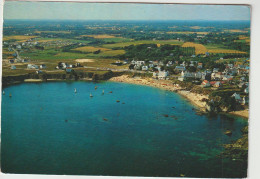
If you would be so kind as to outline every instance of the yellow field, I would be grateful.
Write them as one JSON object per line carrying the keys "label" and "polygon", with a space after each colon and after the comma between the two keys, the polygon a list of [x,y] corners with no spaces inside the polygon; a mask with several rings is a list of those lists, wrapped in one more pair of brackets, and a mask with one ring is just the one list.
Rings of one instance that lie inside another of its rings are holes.
{"label": "yellow field", "polygon": [[247,33],[249,31],[237,29],[232,29],[230,30],[224,30],[225,32],[238,33]]}
{"label": "yellow field", "polygon": [[205,54],[207,52],[207,48],[203,45],[202,44],[198,44],[191,42],[187,42],[183,44],[182,47],[194,47],[195,49],[195,53],[196,55],[201,54]]}
{"label": "yellow field", "polygon": [[239,40],[243,40],[248,39],[250,38],[247,36],[240,35],[239,38]]}
{"label": "yellow field", "polygon": [[209,53],[214,53],[212,54],[221,53],[225,53],[223,54],[228,53],[228,54],[231,53],[242,54],[246,54],[246,52],[244,52],[236,50],[221,49],[217,50],[219,49],[213,49],[215,50],[211,49],[213,50],[208,50]]}
{"label": "yellow field", "polygon": [[100,39],[111,38],[115,38],[115,36],[111,35],[104,34],[102,35],[81,35],[81,37],[92,37],[96,39]]}
{"label": "yellow field", "polygon": [[91,53],[97,51],[97,50],[106,51],[110,50],[110,49],[98,47],[89,46],[85,46],[83,47],[79,47],[71,50],[74,50],[84,52],[90,52]]}
{"label": "yellow field", "polygon": [[189,28],[193,29],[200,29],[202,27],[196,26],[193,26]]}
{"label": "yellow field", "polygon": [[16,35],[12,36],[5,36],[3,37],[3,41],[12,40],[28,40],[36,37],[38,36],[31,36],[19,35]]}
{"label": "yellow field", "polygon": [[210,32],[199,32],[187,31],[175,32],[171,31],[169,32],[165,32],[168,34],[196,34],[194,33],[201,35],[206,35]]}

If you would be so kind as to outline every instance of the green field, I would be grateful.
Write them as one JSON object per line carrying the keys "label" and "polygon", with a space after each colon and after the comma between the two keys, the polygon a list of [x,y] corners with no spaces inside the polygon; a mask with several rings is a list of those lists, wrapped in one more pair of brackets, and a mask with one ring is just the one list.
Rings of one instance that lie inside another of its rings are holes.
{"label": "green field", "polygon": [[181,45],[184,43],[177,40],[139,40],[141,41],[136,41],[124,42],[112,44],[108,44],[102,45],[102,47],[109,48],[113,48],[120,47],[124,47],[132,45],[149,44],[158,44],[162,45],[166,44],[175,45]]}
{"label": "green field", "polygon": [[75,59],[86,58],[86,54],[78,53],[67,52],[63,52],[60,50],[51,49],[48,49],[44,50],[33,50],[29,52],[24,52],[20,54],[20,56],[25,57],[29,57],[29,59],[34,60],[44,60],[48,61],[53,60],[62,60]]}

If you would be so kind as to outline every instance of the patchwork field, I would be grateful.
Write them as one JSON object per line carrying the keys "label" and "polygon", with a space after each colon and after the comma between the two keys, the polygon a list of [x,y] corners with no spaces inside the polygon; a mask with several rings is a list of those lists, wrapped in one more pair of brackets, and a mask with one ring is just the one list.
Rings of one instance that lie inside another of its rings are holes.
{"label": "patchwork field", "polygon": [[103,39],[110,38],[114,38],[117,36],[104,34],[102,35],[81,35],[81,37],[92,37],[96,39]]}
{"label": "patchwork field", "polygon": [[208,50],[209,53],[218,54],[233,54],[231,53],[236,54],[246,54],[246,52],[244,52],[236,50],[222,49],[216,49],[214,50],[213,48],[212,50]]}
{"label": "patchwork field", "polygon": [[99,50],[102,51],[106,51],[110,50],[110,49],[98,47],[89,46],[85,46],[83,47],[79,47],[71,50],[73,50],[83,52],[91,53]]}
{"label": "patchwork field", "polygon": [[178,32],[170,31],[171,32],[167,32],[167,34],[196,34],[194,33],[201,35],[206,35],[210,32],[201,32],[187,31],[182,31]]}
{"label": "patchwork field", "polygon": [[36,37],[38,36],[32,36],[18,35],[14,35],[12,36],[5,36],[3,37],[3,41],[14,40],[21,42],[31,39]]}
{"label": "patchwork field", "polygon": [[201,44],[197,44],[192,42],[187,42],[183,44],[182,47],[194,47],[195,49],[195,53],[196,55],[201,54],[205,54],[207,52],[214,54],[246,54],[246,52],[238,51],[239,50],[223,49],[225,48],[219,45],[209,45],[205,46]]}
{"label": "patchwork field", "polygon": [[49,34],[56,33],[65,34],[69,34],[72,32],[70,31],[35,31],[35,33],[40,33],[38,34],[43,33],[51,33]]}
{"label": "patchwork field", "polygon": [[112,50],[108,51],[104,51],[96,55],[99,56],[110,57],[114,56],[121,55],[125,54],[125,50]]}
{"label": "patchwork field", "polygon": [[250,32],[247,30],[235,29],[232,29],[228,30],[224,30],[224,32],[237,33],[246,33]]}
{"label": "patchwork field", "polygon": [[158,44],[162,45],[166,44],[175,45],[182,45],[183,43],[183,42],[176,40],[142,40],[138,41],[134,41],[126,42],[111,44],[106,44],[101,47],[109,48],[113,49],[112,48],[120,47],[124,47],[132,45],[149,44]]}
{"label": "patchwork field", "polygon": [[183,44],[182,47],[194,47],[195,49],[195,53],[196,55],[201,54],[205,54],[207,52],[207,48],[203,45],[202,44],[198,44],[191,42],[187,42]]}

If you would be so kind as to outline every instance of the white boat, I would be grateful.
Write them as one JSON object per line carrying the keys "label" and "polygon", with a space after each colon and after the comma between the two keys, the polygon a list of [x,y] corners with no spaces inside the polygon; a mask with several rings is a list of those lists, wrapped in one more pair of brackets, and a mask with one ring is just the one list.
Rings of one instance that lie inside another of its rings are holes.
{"label": "white boat", "polygon": [[74,89],[74,93],[77,93],[77,89],[75,87]]}
{"label": "white boat", "polygon": [[3,95],[5,95],[5,91],[3,91]]}
{"label": "white boat", "polygon": [[104,94],[104,90],[103,89],[102,94]]}
{"label": "white boat", "polygon": [[93,96],[90,92],[90,97],[94,97]]}

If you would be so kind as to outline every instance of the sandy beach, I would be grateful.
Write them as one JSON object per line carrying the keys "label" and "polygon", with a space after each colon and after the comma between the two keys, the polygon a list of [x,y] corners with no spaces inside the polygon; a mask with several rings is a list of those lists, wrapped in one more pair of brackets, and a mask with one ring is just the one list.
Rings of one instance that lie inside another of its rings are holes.
{"label": "sandy beach", "polygon": [[242,110],[240,111],[235,111],[229,112],[230,114],[243,117],[248,118],[249,118],[249,111],[247,110]]}
{"label": "sandy beach", "polygon": [[[137,77],[133,78],[128,76],[129,75],[121,75],[123,76],[114,77],[110,79],[110,81],[128,83],[141,85],[145,85],[155,87],[166,90],[176,92],[187,99],[194,105],[198,107],[201,111],[205,111],[206,109],[205,104],[206,106],[206,102],[203,101],[204,97],[206,99],[208,99],[208,95],[204,95],[195,93],[193,93],[182,88],[176,84],[172,84],[172,81],[166,80],[158,80],[150,78],[145,78]],[[240,111],[235,111],[229,112],[230,114],[247,118],[249,117],[249,113],[248,110],[244,110]]]}
{"label": "sandy beach", "polygon": [[132,78],[127,75],[121,75],[123,76],[115,77],[111,78],[110,81],[121,82],[135,84],[141,85],[145,85],[155,87],[162,89],[179,93],[182,96],[186,98],[193,104],[198,107],[199,107],[200,110],[205,111],[205,107],[206,103],[201,100],[204,98],[208,99],[208,96],[199,94],[193,93],[189,91],[186,91],[183,89],[177,84],[176,85],[171,82],[173,81],[167,80],[158,80],[150,78]]}
{"label": "sandy beach", "polygon": [[42,82],[44,80],[40,79],[25,79],[24,82]]}

